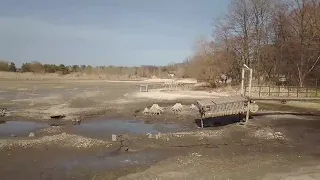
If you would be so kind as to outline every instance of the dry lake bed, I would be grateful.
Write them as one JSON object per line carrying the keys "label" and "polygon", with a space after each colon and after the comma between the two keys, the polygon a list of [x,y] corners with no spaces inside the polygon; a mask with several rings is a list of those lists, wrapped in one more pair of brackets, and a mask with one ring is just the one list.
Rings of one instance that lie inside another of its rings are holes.
{"label": "dry lake bed", "polygon": [[[276,102],[271,103],[259,102],[261,110],[243,125],[236,122],[238,118],[230,117],[218,118],[205,122],[206,128],[202,129],[198,127],[199,114],[192,104],[199,99],[227,96],[229,92],[219,92],[193,91],[188,89],[166,92],[158,81],[130,81],[124,82],[118,81],[88,80],[84,81],[52,80],[42,81],[0,80],[0,108],[6,108],[6,116],[0,118],[0,179],[9,180],[30,179],[34,180],[95,179],[243,179],[272,179],[320,179],[320,109],[319,103],[301,102],[303,103],[290,102],[286,105]],[[142,113],[146,107],[150,108],[154,104],[158,104],[165,111],[160,115],[146,115]],[[183,104],[183,111],[176,113],[169,110],[176,103]],[[139,92],[139,84],[149,84],[150,92]],[[112,134],[118,135],[118,141],[112,141]]]}

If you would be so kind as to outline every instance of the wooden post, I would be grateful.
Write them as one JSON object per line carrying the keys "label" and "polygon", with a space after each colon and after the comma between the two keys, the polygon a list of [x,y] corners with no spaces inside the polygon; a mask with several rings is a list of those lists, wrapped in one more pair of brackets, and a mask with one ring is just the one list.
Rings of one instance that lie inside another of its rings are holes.
{"label": "wooden post", "polygon": [[309,93],[308,87],[306,87],[306,97],[308,97],[308,91]]}
{"label": "wooden post", "polygon": [[299,97],[299,86],[297,86],[297,97]]}
{"label": "wooden post", "polygon": [[287,86],[288,92],[287,96],[290,97],[290,87],[288,87]]}
{"label": "wooden post", "polygon": [[261,97],[261,86],[259,86],[259,97]]}
{"label": "wooden post", "polygon": [[279,90],[278,97],[280,97],[280,95],[281,87],[279,85]]}
{"label": "wooden post", "polygon": [[271,90],[269,85],[269,98],[271,95]]}
{"label": "wooden post", "polygon": [[[250,69],[250,75],[249,79],[250,77],[249,82],[249,90],[248,97],[252,96],[251,95],[251,91],[252,81],[252,69]],[[246,119],[246,123],[249,119],[250,115],[250,99],[248,101],[247,108]]]}

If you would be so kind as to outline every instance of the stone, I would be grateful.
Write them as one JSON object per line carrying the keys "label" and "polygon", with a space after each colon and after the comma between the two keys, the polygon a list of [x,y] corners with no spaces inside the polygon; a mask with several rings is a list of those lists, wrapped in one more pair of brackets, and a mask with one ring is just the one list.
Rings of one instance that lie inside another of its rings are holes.
{"label": "stone", "polygon": [[62,135],[65,136],[68,134],[65,132],[63,132]]}
{"label": "stone", "polygon": [[77,118],[72,119],[73,122],[81,122],[81,120]]}
{"label": "stone", "polygon": [[280,132],[275,132],[274,134],[279,136],[283,136],[284,135]]}
{"label": "stone", "polygon": [[80,125],[81,124],[81,120],[77,118],[73,118],[75,119],[72,119],[72,124],[75,125]]}
{"label": "stone", "polygon": [[166,141],[168,142],[170,140],[167,136]]}
{"label": "stone", "polygon": [[274,134],[275,138],[279,138],[280,139],[284,138],[283,134],[280,132],[275,132]]}
{"label": "stone", "polygon": [[152,138],[152,134],[151,133],[147,133],[146,135],[149,139]]}
{"label": "stone", "polygon": [[112,140],[113,142],[117,141],[117,136],[114,134],[112,134]]}
{"label": "stone", "polygon": [[237,124],[241,125],[245,125],[245,123],[244,122],[240,122]]}
{"label": "stone", "polygon": [[32,131],[29,135],[29,137],[35,137],[35,135]]}
{"label": "stone", "polygon": [[156,139],[160,139],[161,137],[161,132],[158,132],[155,136]]}

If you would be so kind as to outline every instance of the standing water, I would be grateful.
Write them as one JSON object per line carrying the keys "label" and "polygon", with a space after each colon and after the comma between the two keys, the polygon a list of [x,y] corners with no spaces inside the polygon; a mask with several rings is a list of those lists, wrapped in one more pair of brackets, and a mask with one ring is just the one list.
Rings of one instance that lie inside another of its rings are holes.
{"label": "standing water", "polygon": [[13,135],[16,136],[28,136],[29,134],[30,133],[35,131],[41,129],[49,127],[49,125],[45,123],[40,122],[22,121],[8,121],[4,123],[1,123],[0,126],[0,137],[9,137]]}
{"label": "standing water", "polygon": [[152,133],[154,134],[159,132],[164,133],[175,132],[182,131],[183,129],[180,125],[174,124],[147,124],[143,121],[137,120],[89,120],[91,121],[84,122],[77,126],[73,126],[71,131],[74,133],[90,137],[107,137],[109,138],[111,134],[127,133],[130,134],[140,135],[148,133]]}

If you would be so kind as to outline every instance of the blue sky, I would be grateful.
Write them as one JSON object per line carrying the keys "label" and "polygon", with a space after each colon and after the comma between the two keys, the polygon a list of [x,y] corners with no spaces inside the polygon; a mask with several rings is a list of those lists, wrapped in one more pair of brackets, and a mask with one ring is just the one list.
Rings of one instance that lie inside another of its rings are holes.
{"label": "blue sky", "polygon": [[218,17],[227,11],[228,0],[0,0],[0,59],[14,62],[20,66],[23,62],[38,61],[44,63],[65,64],[69,65],[73,64],[110,65],[134,66],[139,65],[164,65],[174,62],[181,62],[193,52],[195,41],[200,37],[211,35],[213,19]]}

